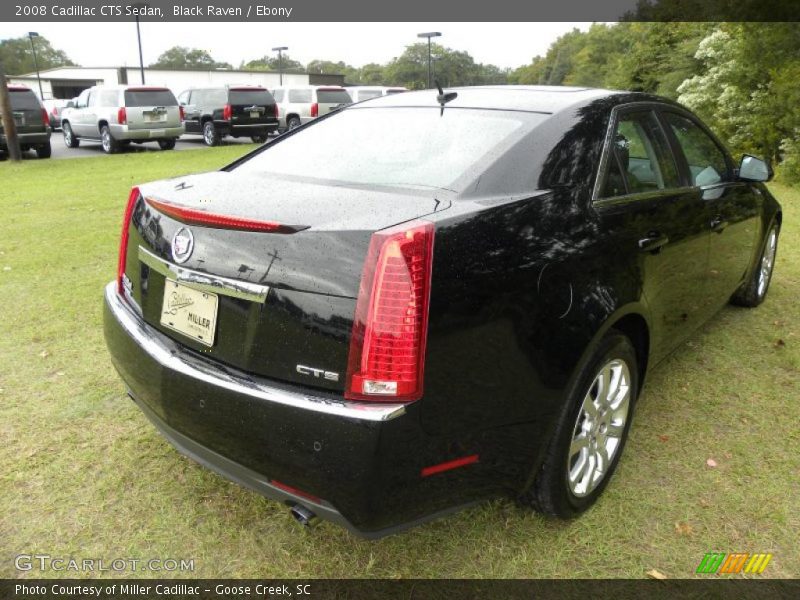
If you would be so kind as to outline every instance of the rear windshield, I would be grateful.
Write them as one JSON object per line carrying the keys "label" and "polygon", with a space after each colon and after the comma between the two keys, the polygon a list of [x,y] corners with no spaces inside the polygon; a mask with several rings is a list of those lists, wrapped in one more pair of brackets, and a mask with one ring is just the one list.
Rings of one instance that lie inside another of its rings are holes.
{"label": "rear windshield", "polygon": [[129,107],[169,106],[177,105],[177,101],[174,95],[171,91],[166,89],[162,90],[125,90],[125,104]]}
{"label": "rear windshield", "polygon": [[271,94],[266,90],[230,90],[230,103],[233,104],[260,105],[266,105],[273,104],[274,100]]}
{"label": "rear windshield", "polygon": [[11,105],[13,109],[24,110],[41,108],[38,99],[33,91],[27,90],[21,91],[9,90],[10,94]]}
{"label": "rear windshield", "polygon": [[427,187],[453,189],[456,181],[491,152],[499,152],[517,140],[521,134],[541,123],[548,115],[521,112],[489,111],[474,109],[447,109],[440,115],[440,108],[352,108],[320,120],[293,135],[268,146],[266,150],[239,165],[236,170],[244,173],[281,175],[361,184],[403,187]]}
{"label": "rear windshield", "polygon": [[345,90],[328,90],[321,89],[317,91],[318,103],[329,103],[333,104],[352,103],[352,100],[349,95]]}

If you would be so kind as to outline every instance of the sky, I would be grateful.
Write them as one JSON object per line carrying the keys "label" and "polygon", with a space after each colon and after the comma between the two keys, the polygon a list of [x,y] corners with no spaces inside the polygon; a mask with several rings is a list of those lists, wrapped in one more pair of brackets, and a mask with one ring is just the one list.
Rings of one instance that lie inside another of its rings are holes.
{"label": "sky", "polygon": [[[359,67],[371,62],[384,63],[401,54],[406,46],[421,41],[415,36],[419,32],[441,31],[443,36],[436,41],[447,47],[468,52],[477,62],[494,64],[502,68],[515,68],[529,63],[534,56],[544,54],[555,39],[574,28],[587,30],[591,23],[298,23],[192,23],[142,22],[141,27],[144,64],[154,63],[162,52],[175,45],[207,50],[215,60],[227,62],[237,68],[242,60],[251,60],[271,53],[271,47],[289,46],[288,55],[304,64],[314,59],[341,61]],[[65,51],[72,60],[82,66],[109,67],[138,65],[135,23],[40,23],[0,23],[0,39],[20,37],[33,30],[46,37],[54,47]]]}

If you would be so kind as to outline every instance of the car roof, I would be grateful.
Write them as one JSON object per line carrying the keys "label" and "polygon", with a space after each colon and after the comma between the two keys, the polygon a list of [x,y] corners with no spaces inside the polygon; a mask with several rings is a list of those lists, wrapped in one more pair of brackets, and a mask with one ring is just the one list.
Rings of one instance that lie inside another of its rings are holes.
{"label": "car roof", "polygon": [[[446,104],[447,107],[526,111],[553,114],[570,107],[585,104],[598,99],[616,96],[631,96],[631,92],[617,91],[582,87],[497,85],[487,86],[448,88],[444,89],[445,93],[456,92],[457,96]],[[370,101],[369,108],[386,107],[438,106],[438,90],[422,90],[384,96]],[[654,98],[645,94],[640,94],[644,98]]]}

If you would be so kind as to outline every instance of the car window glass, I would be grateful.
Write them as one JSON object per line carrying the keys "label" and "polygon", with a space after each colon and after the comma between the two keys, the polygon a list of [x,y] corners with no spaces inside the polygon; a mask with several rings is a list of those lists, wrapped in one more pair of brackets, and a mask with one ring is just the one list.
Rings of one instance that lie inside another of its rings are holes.
{"label": "car window glass", "polygon": [[229,100],[231,104],[238,105],[270,105],[274,103],[272,95],[266,90],[231,89],[230,91]]}
{"label": "car window glass", "polygon": [[188,90],[183,92],[178,96],[178,102],[184,105],[189,103],[190,90],[189,92]]}
{"label": "car window glass", "polygon": [[113,107],[118,105],[118,95],[117,91],[111,91],[107,90],[99,93],[99,105],[106,107]]}
{"label": "car window glass", "polygon": [[92,107],[97,106],[98,92],[96,91],[91,91],[88,96],[87,102],[87,106],[91,106]]}
{"label": "car window glass", "polygon": [[87,102],[89,94],[89,90],[84,90],[78,97],[75,106],[77,108],[83,108],[87,106]]}
{"label": "car window glass", "polygon": [[382,92],[379,90],[361,90],[357,92],[358,96],[358,101],[362,101],[373,98],[382,96]]}
{"label": "car window glass", "polygon": [[293,89],[289,90],[288,97],[288,101],[291,103],[307,103],[311,102],[311,89]]}
{"label": "car window glass", "polygon": [[[368,108],[348,110],[324,119],[270,147],[237,167],[237,171],[257,175],[279,175],[359,184],[407,187],[428,187],[452,189],[452,185],[474,165],[479,164],[489,154],[502,151],[500,147],[514,142],[549,116],[543,114],[466,109],[449,109],[442,113],[438,107],[432,108]],[[348,152],[332,152],[331,148],[346,148]],[[314,164],[313,172],[307,167]]]}
{"label": "car window glass", "polygon": [[692,180],[692,185],[703,186],[719,183],[725,179],[728,169],[727,162],[724,154],[713,140],[699,127],[691,120],[675,113],[665,113],[664,117],[678,141],[688,164]]}
{"label": "car window glass", "polygon": [[38,99],[33,91],[27,90],[23,90],[19,91],[15,90],[9,90],[9,93],[12,109],[17,110],[34,110],[40,107]]}
{"label": "car window glass", "polygon": [[284,90],[282,89],[278,89],[273,92],[273,96],[277,103],[278,102],[282,102],[284,97]]}
{"label": "car window glass", "polygon": [[611,149],[613,160],[609,160],[608,173],[602,197],[611,197],[620,195],[623,188],[630,194],[678,187],[679,181],[675,165],[665,137],[652,111],[622,115],[618,121]]}
{"label": "car window glass", "polygon": [[136,89],[129,89],[125,91],[125,105],[129,107],[171,106],[177,105],[177,101],[171,91],[167,89],[144,89],[138,88]]}
{"label": "car window glass", "polygon": [[226,89],[213,89],[211,90],[207,90],[205,100],[207,104],[216,107],[220,107],[224,106],[227,102],[227,95],[228,93]]}
{"label": "car window glass", "polygon": [[345,90],[327,89],[318,89],[317,94],[318,102],[325,104],[348,104],[352,102],[350,95]]}

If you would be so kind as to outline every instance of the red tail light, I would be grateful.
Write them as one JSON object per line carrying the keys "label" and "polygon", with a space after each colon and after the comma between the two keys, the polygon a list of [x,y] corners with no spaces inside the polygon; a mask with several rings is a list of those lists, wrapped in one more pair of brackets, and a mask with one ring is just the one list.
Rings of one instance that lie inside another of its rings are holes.
{"label": "red tail light", "polygon": [[276,103],[273,105],[274,109],[274,114],[275,118],[279,118],[279,108],[277,103]]}
{"label": "red tail light", "polygon": [[53,108],[53,115],[57,116],[59,113],[58,108],[59,107],[55,106]]}
{"label": "red tail light", "polygon": [[133,187],[130,192],[123,219],[119,250],[117,280],[117,289],[119,294],[124,294],[123,278],[125,273],[126,260],[129,235],[129,229],[133,211],[135,205],[140,196],[140,192],[138,187]]}
{"label": "red tail light", "polygon": [[42,117],[43,123],[47,126],[51,125],[50,124],[50,118],[48,113],[46,109],[42,107]]}
{"label": "red tail light", "polygon": [[312,103],[310,109],[310,116],[313,117],[318,117],[319,110],[319,106],[318,103]]}
{"label": "red tail light", "polygon": [[232,116],[232,108],[230,104],[225,104],[223,110],[223,119],[226,120],[230,120]]}
{"label": "red tail light", "polygon": [[183,106],[179,106],[179,114],[181,122],[184,122],[185,120],[185,110]]}
{"label": "red tail light", "polygon": [[118,110],[117,116],[117,120],[118,124],[127,124],[127,115],[126,108],[121,106]]}
{"label": "red tail light", "polygon": [[412,401],[422,397],[425,351],[427,332],[433,245],[435,229],[431,222],[416,221],[373,234],[363,271],[357,303],[351,340],[345,397],[354,400],[391,401]]}

